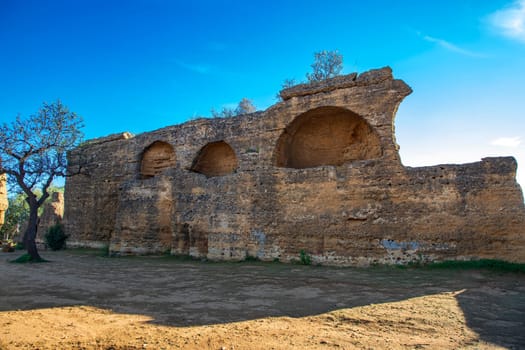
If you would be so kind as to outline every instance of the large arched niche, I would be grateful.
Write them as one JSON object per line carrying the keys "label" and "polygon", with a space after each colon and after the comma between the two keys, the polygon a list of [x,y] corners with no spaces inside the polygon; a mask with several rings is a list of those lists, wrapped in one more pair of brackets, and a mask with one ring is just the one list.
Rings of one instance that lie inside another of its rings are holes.
{"label": "large arched niche", "polygon": [[357,160],[374,159],[382,156],[382,150],[379,137],[367,122],[360,116],[346,109],[338,107],[320,107],[308,111],[298,116],[288,125],[278,141],[275,153],[276,166],[301,169],[325,165],[338,165]]}
{"label": "large arched niche", "polygon": [[191,171],[203,174],[208,177],[221,176],[234,172],[238,165],[238,161],[235,152],[229,144],[223,141],[219,141],[206,144],[199,152],[192,165]]}
{"label": "large arched niche", "polygon": [[140,173],[143,178],[150,178],[160,173],[165,169],[174,167],[176,162],[175,151],[171,145],[162,141],[155,141],[145,149],[142,155]]}

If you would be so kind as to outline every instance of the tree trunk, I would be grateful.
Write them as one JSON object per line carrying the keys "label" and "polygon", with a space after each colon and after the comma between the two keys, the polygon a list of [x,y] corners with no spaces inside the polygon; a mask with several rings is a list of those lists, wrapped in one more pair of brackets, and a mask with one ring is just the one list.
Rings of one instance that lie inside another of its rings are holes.
{"label": "tree trunk", "polygon": [[35,240],[36,238],[38,226],[38,207],[33,208],[30,202],[30,214],[27,227],[25,232],[23,241],[28,253],[31,257],[31,261],[41,261],[42,259],[39,254],[37,248]]}

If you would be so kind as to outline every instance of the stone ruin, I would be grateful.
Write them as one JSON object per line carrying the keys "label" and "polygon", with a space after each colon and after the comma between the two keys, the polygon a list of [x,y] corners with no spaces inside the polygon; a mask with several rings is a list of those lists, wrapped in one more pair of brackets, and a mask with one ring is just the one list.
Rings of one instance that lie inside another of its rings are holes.
{"label": "stone ruin", "polygon": [[394,134],[394,119],[398,106],[412,90],[404,82],[393,78],[389,67],[363,73],[336,77],[322,82],[295,86],[281,91],[282,101],[264,111],[223,119],[199,119],[134,136],[128,133],[117,134],[89,141],[68,154],[70,171],[77,175],[67,178],[65,194],[65,228],[70,237],[68,246],[109,247],[111,254],[180,254],[215,260],[241,260],[250,257],[266,260],[292,261],[303,251],[316,263],[343,265],[397,264],[455,259],[493,258],[525,263],[525,210],[522,192],[515,178],[517,165],[513,157],[484,158],[479,162],[460,165],[440,165],[424,167],[404,167],[401,162]]}
{"label": "stone ruin", "polygon": [[45,236],[48,231],[51,227],[62,223],[63,216],[64,210],[64,197],[63,193],[59,192],[52,192],[50,200],[45,202],[43,206],[43,210],[41,215],[40,215],[38,224],[36,242],[43,244],[45,241]]}
{"label": "stone ruin", "polygon": [[[36,239],[37,243],[43,243],[45,234],[51,226],[62,223],[62,221],[64,210],[64,195],[60,192],[53,192],[49,201],[44,204],[42,213],[39,219]],[[0,177],[0,230],[5,222],[5,215],[8,208],[7,181],[7,175],[3,173]],[[15,236],[20,232],[23,234],[27,226],[27,222],[21,224],[21,229],[15,232]],[[22,240],[22,236],[16,238],[21,241]],[[2,237],[0,237],[1,242]]]}
{"label": "stone ruin", "polygon": [[[7,175],[5,174],[0,174],[0,229],[1,229],[5,221],[5,215],[8,208],[7,184]],[[0,242],[1,240],[4,237],[0,237]]]}

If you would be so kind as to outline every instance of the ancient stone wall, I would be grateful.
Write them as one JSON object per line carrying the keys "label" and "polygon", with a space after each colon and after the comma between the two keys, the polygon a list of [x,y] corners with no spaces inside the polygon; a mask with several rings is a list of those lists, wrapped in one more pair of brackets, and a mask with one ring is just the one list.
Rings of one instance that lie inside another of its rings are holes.
{"label": "ancient stone wall", "polygon": [[5,214],[8,208],[7,184],[7,175],[5,174],[0,174],[0,228],[3,226],[5,218]]}
{"label": "ancient stone wall", "polygon": [[63,216],[64,212],[64,197],[63,193],[59,192],[53,192],[49,201],[44,204],[42,213],[39,219],[37,233],[37,242],[43,242],[46,234],[50,227],[62,223]]}
{"label": "ancient stone wall", "polygon": [[487,158],[477,163],[416,168],[401,165],[394,133],[394,118],[398,105],[412,91],[403,81],[394,79],[389,68],[334,78],[320,83],[300,85],[281,91],[283,101],[262,112],[222,119],[200,119],[134,136],[127,134],[115,135],[91,141],[69,153],[69,168],[76,175],[67,179],[65,197],[65,226],[70,238],[69,245],[96,246],[108,245],[111,252],[119,254],[173,253],[220,260],[240,260],[250,256],[265,260],[291,261],[304,249],[315,262],[346,265],[364,265],[372,263],[401,263],[448,259],[493,258],[525,262],[525,209],[521,190],[515,179],[516,163],[513,158]]}

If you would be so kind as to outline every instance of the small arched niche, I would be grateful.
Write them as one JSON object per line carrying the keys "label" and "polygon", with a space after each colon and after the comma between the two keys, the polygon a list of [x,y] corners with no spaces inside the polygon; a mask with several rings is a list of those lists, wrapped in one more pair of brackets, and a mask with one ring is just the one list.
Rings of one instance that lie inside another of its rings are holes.
{"label": "small arched niche", "polygon": [[346,109],[338,107],[320,107],[306,112],[298,116],[288,125],[278,141],[275,154],[276,166],[301,169],[325,165],[333,165],[338,166],[351,161],[380,158],[383,154],[379,137],[367,122],[360,116]]}
{"label": "small arched niche", "polygon": [[169,144],[165,142],[159,141],[155,141],[145,149],[142,156],[140,173],[143,178],[150,178],[160,173],[165,169],[174,167],[176,162],[175,153],[173,147]]}
{"label": "small arched niche", "polygon": [[223,141],[219,141],[206,144],[199,152],[192,165],[191,171],[203,174],[208,177],[221,176],[234,172],[238,165],[238,161],[234,151],[230,145]]}

